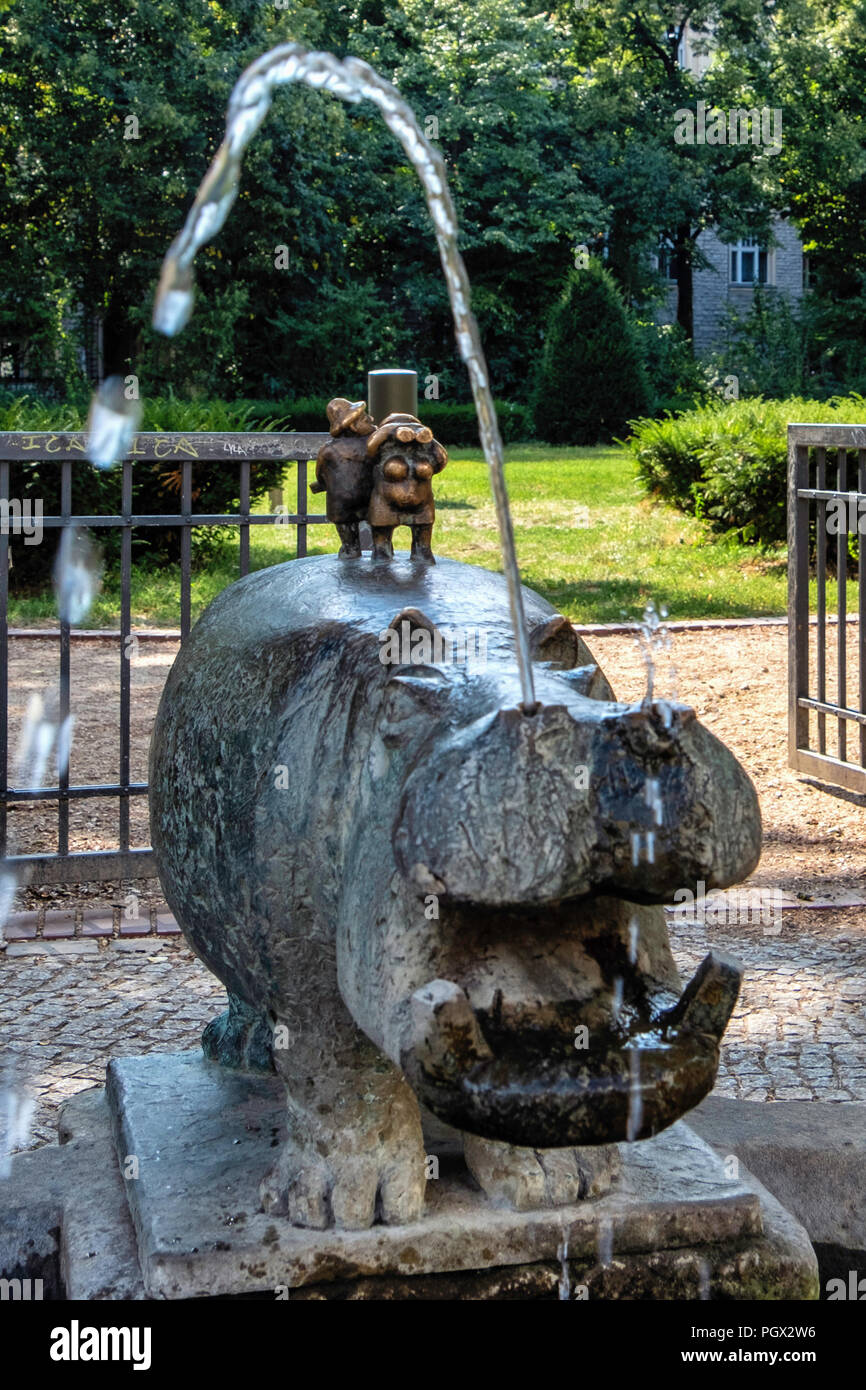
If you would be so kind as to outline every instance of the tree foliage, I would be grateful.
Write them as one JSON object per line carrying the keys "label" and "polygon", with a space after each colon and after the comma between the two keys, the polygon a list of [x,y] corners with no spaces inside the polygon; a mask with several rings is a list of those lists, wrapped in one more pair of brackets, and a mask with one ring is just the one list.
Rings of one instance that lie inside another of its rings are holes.
{"label": "tree foliage", "polygon": [[[0,0],[0,358],[24,357],[32,375],[74,377],[77,309],[103,319],[107,369],[139,375],[144,393],[292,396],[362,392],[365,369],[397,360],[437,379],[442,399],[467,399],[469,386],[458,358],[433,234],[417,180],[375,110],[303,89],[283,91],[247,155],[239,198],[223,231],[198,257],[198,304],[190,329],[170,344],[152,334],[148,321],[161,260],[221,137],[228,95],[247,62],[286,38],[363,57],[396,82],[443,151],[461,219],[463,248],[497,395],[527,399],[549,311],[561,292],[579,245],[604,256],[629,305],[645,318],[662,290],[651,256],[663,238],[674,246],[682,328],[690,332],[690,267],[701,264],[699,234],[713,224],[726,238],[767,233],[773,213],[791,213],[803,222],[826,295],[843,303],[862,294],[866,165],[863,125],[866,0],[588,0],[560,0],[544,12],[525,0],[284,0],[284,9],[258,0],[62,0]],[[776,157],[753,145],[676,144],[674,114],[700,100],[724,109],[780,106],[784,113],[784,153]],[[685,20],[713,36],[714,60],[700,79],[680,67],[676,52]]]}

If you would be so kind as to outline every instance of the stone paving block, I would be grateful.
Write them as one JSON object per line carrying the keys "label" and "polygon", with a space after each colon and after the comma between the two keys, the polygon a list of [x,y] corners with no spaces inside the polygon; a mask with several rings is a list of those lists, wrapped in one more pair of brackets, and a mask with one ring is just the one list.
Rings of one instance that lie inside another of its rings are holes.
{"label": "stone paving block", "polygon": [[35,911],[24,913],[14,914],[8,920],[2,931],[7,940],[27,940],[35,938],[37,934],[39,918],[39,913]]}
{"label": "stone paving block", "polygon": [[717,1150],[736,1153],[741,1161],[806,1229],[819,1255],[823,1279],[836,1276],[841,1270],[866,1267],[866,1104],[791,1099],[770,1104],[730,1101],[712,1095],[689,1115],[689,1125]]}
{"label": "stone paving block", "polygon": [[111,937],[113,933],[113,920],[111,914],[94,915],[86,914],[83,920],[81,933],[83,937]]}
{"label": "stone paving block", "polygon": [[149,917],[142,915],[137,919],[131,921],[121,917],[119,932],[120,937],[137,937],[149,935],[151,931]]}
{"label": "stone paving block", "polygon": [[6,953],[8,957],[37,956],[76,957],[97,955],[99,951],[98,942],[91,940],[48,940],[10,942]]}
{"label": "stone paving block", "polygon": [[55,911],[46,911],[44,918],[43,937],[51,939],[74,937],[75,933],[75,913],[71,910],[57,910]]}

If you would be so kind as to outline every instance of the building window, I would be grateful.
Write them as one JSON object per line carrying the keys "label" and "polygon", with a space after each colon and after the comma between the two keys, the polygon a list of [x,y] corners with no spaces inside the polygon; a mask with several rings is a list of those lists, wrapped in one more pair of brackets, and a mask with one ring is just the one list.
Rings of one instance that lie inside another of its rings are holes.
{"label": "building window", "polygon": [[768,284],[768,252],[760,247],[757,239],[742,239],[731,248],[731,284],[738,285]]}

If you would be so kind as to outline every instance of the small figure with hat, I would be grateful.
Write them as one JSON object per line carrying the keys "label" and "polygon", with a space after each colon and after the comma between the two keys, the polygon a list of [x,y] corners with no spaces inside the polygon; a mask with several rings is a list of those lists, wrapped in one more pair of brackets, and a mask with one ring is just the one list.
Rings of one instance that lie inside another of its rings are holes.
{"label": "small figure with hat", "polygon": [[359,522],[366,519],[372,488],[373,464],[367,450],[368,439],[376,429],[375,423],[367,411],[365,401],[351,402],[343,398],[333,398],[327,407],[331,439],[320,448],[316,462],[316,482],[311,485],[311,492],[327,492],[326,515],[336,527],[342,543],[339,554],[345,558],[360,558]]}
{"label": "small figure with hat", "polygon": [[368,437],[365,450],[372,465],[372,488],[367,514],[373,537],[373,560],[390,559],[393,555],[392,535],[396,526],[407,525],[412,531],[411,557],[435,564],[431,546],[435,509],[431,479],[447,464],[447,452],[434,438],[431,430],[412,415],[394,412]]}

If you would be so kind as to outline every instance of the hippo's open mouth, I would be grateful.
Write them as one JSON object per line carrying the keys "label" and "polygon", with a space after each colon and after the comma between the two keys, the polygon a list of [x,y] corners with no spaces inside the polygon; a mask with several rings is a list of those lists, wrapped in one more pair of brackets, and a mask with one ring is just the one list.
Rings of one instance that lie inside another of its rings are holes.
{"label": "hippo's open mouth", "polygon": [[719,1062],[719,1044],[738,995],[742,973],[733,961],[713,953],[707,956],[676,1004],[665,1008],[633,1010],[620,1022],[591,1026],[570,1022],[579,1013],[562,1009],[556,1027],[548,1019],[535,1027],[529,1015],[520,1027],[503,1027],[494,1010],[474,1009],[461,986],[440,978],[416,991],[412,998],[412,1042],[400,1061],[422,1101],[443,1121],[482,1137],[535,1148],[601,1144],[651,1137],[699,1103],[713,1087]]}

